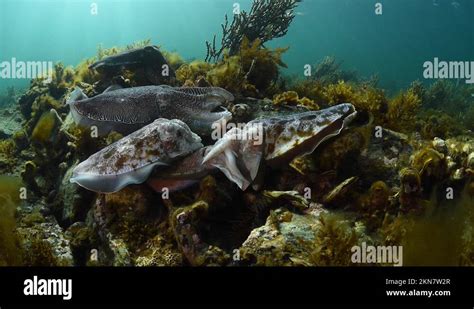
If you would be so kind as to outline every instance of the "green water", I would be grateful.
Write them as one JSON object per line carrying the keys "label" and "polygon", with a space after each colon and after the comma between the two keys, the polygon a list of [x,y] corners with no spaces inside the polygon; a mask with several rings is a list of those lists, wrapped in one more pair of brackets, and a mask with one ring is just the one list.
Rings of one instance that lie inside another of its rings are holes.
{"label": "green water", "polygon": [[[422,78],[423,62],[431,60],[435,57],[452,61],[474,61],[474,0],[391,0],[379,1],[383,6],[382,15],[375,15],[375,0],[304,0],[297,9],[297,15],[286,36],[271,42],[270,47],[291,46],[283,58],[288,65],[287,73],[302,74],[304,65],[316,63],[326,56],[335,56],[338,61],[343,61],[344,68],[358,71],[362,76],[379,75],[381,87],[391,90],[407,87],[411,81]],[[0,61],[8,61],[13,57],[23,61],[61,61],[68,65],[75,65],[80,61],[95,54],[98,46],[123,46],[139,40],[148,39],[170,51],[177,51],[186,59],[203,59],[206,53],[205,41],[211,39],[214,33],[221,34],[220,26],[226,13],[231,15],[235,0],[18,0],[0,0]],[[25,80],[0,79],[0,92],[8,86],[23,87],[29,83]],[[237,1],[243,10],[249,10],[250,0]],[[97,15],[91,14],[92,4],[97,4]]]}

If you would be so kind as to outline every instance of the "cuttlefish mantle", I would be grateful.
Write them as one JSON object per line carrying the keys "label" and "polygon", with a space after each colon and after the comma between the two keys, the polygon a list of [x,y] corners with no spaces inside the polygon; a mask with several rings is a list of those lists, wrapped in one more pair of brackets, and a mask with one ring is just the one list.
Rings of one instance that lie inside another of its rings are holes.
{"label": "cuttlefish mantle", "polygon": [[140,184],[146,181],[155,168],[168,165],[175,161],[192,153],[203,146],[200,137],[191,131],[185,123],[179,120],[157,119],[151,124],[125,137],[96,153],[81,163],[74,169],[70,182],[75,183],[89,190],[102,193],[111,193],[116,192],[131,184]]}
{"label": "cuttlefish mantle", "polygon": [[213,123],[225,120],[230,120],[232,114],[223,107],[223,103],[233,101],[233,95],[224,89],[215,87],[202,88],[182,87],[172,87],[164,85],[161,86],[148,86],[128,88],[121,88],[117,86],[110,87],[102,94],[89,98],[77,86],[67,101],[75,123],[83,127],[96,127],[100,135],[104,135],[114,131],[124,134],[129,134],[151,123],[156,119],[161,118],[182,120],[190,127],[192,131],[203,136],[211,133]]}

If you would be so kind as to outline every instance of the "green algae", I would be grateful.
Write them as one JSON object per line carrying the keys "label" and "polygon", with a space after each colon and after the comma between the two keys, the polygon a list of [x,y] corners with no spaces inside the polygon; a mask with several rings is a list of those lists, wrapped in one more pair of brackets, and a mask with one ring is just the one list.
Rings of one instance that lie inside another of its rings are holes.
{"label": "green algae", "polygon": [[20,202],[20,189],[22,185],[20,178],[9,176],[0,176],[0,266],[17,266],[22,264],[22,252],[18,244],[18,238],[15,232],[16,226],[16,221],[15,216],[16,208]]}

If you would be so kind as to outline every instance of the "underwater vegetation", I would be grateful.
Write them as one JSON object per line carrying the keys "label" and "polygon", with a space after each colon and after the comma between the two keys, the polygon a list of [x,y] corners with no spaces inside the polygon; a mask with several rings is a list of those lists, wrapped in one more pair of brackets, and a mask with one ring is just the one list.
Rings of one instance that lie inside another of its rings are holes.
{"label": "underwater vegetation", "polygon": [[212,42],[206,41],[207,51],[206,62],[217,61],[226,52],[231,56],[238,54],[242,42],[245,38],[251,42],[258,41],[263,45],[270,40],[284,36],[287,32],[289,27],[295,16],[294,10],[297,6],[300,0],[257,0],[252,2],[252,6],[249,12],[244,11],[234,12],[233,19],[230,25],[227,14],[225,16],[225,21],[222,25],[222,35],[220,47],[216,47],[216,36],[215,34]]}
{"label": "underwater vegetation", "polygon": [[[352,73],[344,73],[332,57],[315,66],[318,78],[288,81],[281,73],[283,48],[273,50],[264,47],[259,39],[252,41],[243,36],[237,54],[224,53],[222,59],[214,63],[197,60],[186,62],[176,53],[161,52],[175,71],[177,85],[205,91],[206,87],[220,87],[235,95],[235,101],[224,103],[234,116],[251,120],[288,113],[323,110],[351,101],[359,116],[350,127],[337,137],[323,143],[315,152],[278,167],[266,168],[261,189],[242,191],[220,172],[195,181],[165,199],[145,184],[129,186],[116,193],[104,195],[91,192],[69,182],[77,165],[99,150],[121,140],[125,136],[116,132],[94,137],[88,129],[77,125],[69,113],[66,103],[76,85],[90,98],[95,98],[113,83],[125,88],[151,85],[142,72],[126,70],[108,77],[87,67],[102,58],[149,45],[149,41],[124,48],[99,49],[98,55],[72,68],[56,64],[53,83],[46,85],[34,79],[28,90],[18,98],[17,110],[22,116],[21,129],[0,142],[0,167],[4,173],[16,175],[29,194],[22,207],[17,200],[2,204],[1,244],[8,253],[1,256],[1,265],[109,265],[166,266],[191,265],[265,265],[310,266],[351,265],[351,248],[364,242],[375,245],[404,245],[406,265],[473,265],[472,201],[474,160],[474,139],[471,132],[457,118],[432,107],[426,108],[426,91],[417,83],[389,98],[374,82],[362,80]],[[453,187],[455,194],[454,201],[442,202],[445,187]],[[429,240],[436,252],[432,257],[425,257],[422,247]],[[99,250],[98,261],[91,261],[89,257],[91,249]],[[240,260],[233,260],[234,250],[239,250]],[[383,128],[381,139],[375,134],[378,127]],[[307,187],[311,189],[311,197],[305,195]],[[432,240],[433,230],[439,231]],[[448,257],[444,252],[454,252]]]}
{"label": "underwater vegetation", "polygon": [[[3,100],[9,107],[0,112],[2,124],[15,123],[0,135],[0,207],[0,265],[73,266],[351,266],[351,247],[362,244],[404,246],[404,265],[474,265],[474,107],[471,86],[442,81],[427,85],[415,80],[409,88],[390,95],[378,86],[376,77],[365,79],[352,71],[346,71],[335,57],[327,57],[311,67],[312,75],[303,79],[285,75],[283,55],[291,47],[268,48],[267,42],[287,34],[299,1],[293,0],[255,0],[249,12],[236,13],[231,22],[225,17],[221,44],[207,42],[207,58],[190,61],[147,40],[121,47],[98,47],[97,53],[74,67],[55,64],[51,83],[45,84],[42,79],[34,79],[23,93],[11,89]],[[222,118],[237,126],[216,142],[200,129]],[[232,139],[234,134],[251,132],[252,124],[263,125],[265,147]],[[107,132],[96,132],[78,119],[108,122]],[[163,101],[141,100],[146,106],[134,106],[134,98],[145,93],[162,97]],[[170,68],[170,78],[158,78],[159,66],[152,65],[148,57]],[[138,126],[125,130],[116,123],[121,122]],[[163,103],[159,114],[154,108],[156,102]],[[21,200],[19,193],[24,187],[26,194]],[[157,119],[160,115],[178,119]]]}
{"label": "underwater vegetation", "polygon": [[16,212],[16,208],[20,202],[20,189],[22,185],[20,178],[9,176],[0,176],[0,266],[6,266],[13,265],[17,266],[22,264],[22,252],[19,246],[18,239],[15,229],[17,225],[15,216]]}
{"label": "underwater vegetation", "polygon": [[279,78],[279,69],[287,66],[280,59],[287,48],[278,48],[274,50],[264,48],[260,39],[250,41],[247,37],[243,37],[239,47],[239,51],[235,56],[225,52],[222,60],[216,63],[209,63],[197,60],[190,63],[181,65],[176,72],[177,80],[183,85],[204,87],[209,85],[223,88],[238,96],[264,97],[273,93],[272,88]]}

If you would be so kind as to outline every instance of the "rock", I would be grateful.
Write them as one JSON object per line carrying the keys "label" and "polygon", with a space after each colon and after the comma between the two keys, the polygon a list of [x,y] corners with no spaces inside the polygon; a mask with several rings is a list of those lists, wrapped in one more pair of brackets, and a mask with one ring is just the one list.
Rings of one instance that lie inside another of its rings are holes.
{"label": "rock", "polygon": [[311,254],[314,250],[314,243],[316,238],[319,223],[318,218],[323,211],[320,205],[312,205],[310,209],[303,214],[296,214],[282,208],[272,211],[265,225],[255,229],[252,231],[239,250],[242,263],[260,266],[311,266]]}
{"label": "rock", "polygon": [[296,191],[265,191],[264,190],[263,195],[268,198],[273,202],[277,200],[282,200],[297,209],[303,210],[308,208],[310,204],[310,202],[302,196]]}
{"label": "rock", "polygon": [[74,263],[69,241],[53,216],[51,216],[46,218],[48,222],[38,223],[31,226],[22,226],[17,229],[21,246],[25,252],[27,252],[25,264],[33,266],[73,266]]}
{"label": "rock", "polygon": [[6,108],[0,110],[0,123],[2,124],[0,132],[0,139],[6,139],[11,137],[16,132],[22,130],[22,124],[23,120],[17,109],[17,105],[13,105]]}
{"label": "rock", "polygon": [[60,205],[61,221],[67,226],[77,221],[84,221],[87,213],[90,208],[94,194],[91,192],[85,190],[76,184],[69,181],[72,175],[74,169],[77,163],[70,166],[64,175],[59,188],[57,200],[59,200],[63,203]]}
{"label": "rock", "polygon": [[98,254],[98,264],[109,266],[131,266],[136,258],[142,254],[143,248],[147,246],[147,241],[159,233],[159,227],[161,216],[160,207],[153,195],[146,187],[138,186],[130,186],[116,193],[97,196],[94,203],[87,216],[86,223],[87,227],[96,235],[96,241],[92,243],[92,248],[97,250]]}
{"label": "rock", "polygon": [[448,148],[446,143],[444,140],[437,137],[436,136],[432,142],[432,144],[434,149],[441,153],[446,154],[448,153]]}
{"label": "rock", "polygon": [[407,136],[403,134],[389,130],[384,129],[381,138],[373,136],[368,146],[368,149],[362,152],[358,159],[358,164],[359,178],[363,184],[368,187],[374,182],[383,179],[388,186],[392,187],[398,184],[398,174],[401,169],[408,165],[410,157],[413,153],[413,148],[410,144]]}
{"label": "rock", "polygon": [[188,263],[194,266],[222,266],[230,263],[230,256],[223,250],[218,247],[207,244],[202,238],[199,232],[203,219],[207,216],[209,205],[203,201],[197,201],[197,202],[189,206],[175,210],[173,214],[170,217],[172,228],[178,244],[178,247],[188,261]]}
{"label": "rock", "polygon": [[130,253],[126,244],[122,239],[118,238],[114,238],[112,234],[108,232],[107,237],[107,242],[112,253],[113,257],[113,261],[112,266],[130,266],[132,265],[131,260]]}
{"label": "rock", "polygon": [[353,191],[354,186],[356,183],[358,179],[358,177],[350,177],[341,183],[337,186],[330,192],[324,197],[323,202],[326,204],[335,206],[336,205],[345,205],[344,201],[350,200],[351,196],[351,191]]}
{"label": "rock", "polygon": [[145,267],[149,267],[166,266],[164,267],[183,266],[183,258],[182,253],[177,250],[169,241],[169,240],[160,235],[158,235],[150,240],[146,246],[148,248],[137,257],[134,264],[137,266]]}
{"label": "rock", "polygon": [[474,170],[474,152],[470,153],[468,157],[466,162],[467,164],[466,163],[466,168],[473,170]]}

